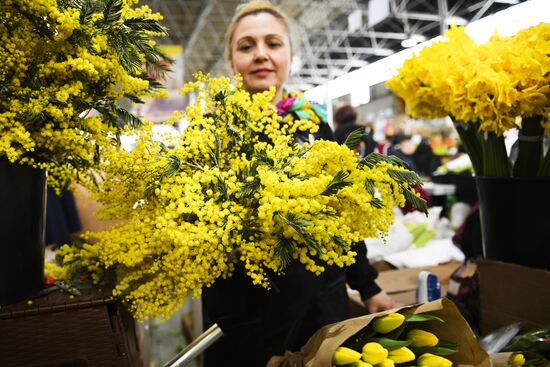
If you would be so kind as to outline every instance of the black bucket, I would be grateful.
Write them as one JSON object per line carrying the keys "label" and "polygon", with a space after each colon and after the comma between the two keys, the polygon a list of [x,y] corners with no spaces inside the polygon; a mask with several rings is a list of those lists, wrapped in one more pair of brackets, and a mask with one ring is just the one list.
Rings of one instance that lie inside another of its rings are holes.
{"label": "black bucket", "polygon": [[550,269],[550,177],[520,178],[477,177],[476,181],[480,203],[480,212],[484,257],[488,259],[500,261],[545,269]]}
{"label": "black bucket", "polygon": [[0,159],[0,305],[16,303],[37,294],[43,288],[46,203],[46,177],[43,171],[28,166],[13,164],[4,159]]}

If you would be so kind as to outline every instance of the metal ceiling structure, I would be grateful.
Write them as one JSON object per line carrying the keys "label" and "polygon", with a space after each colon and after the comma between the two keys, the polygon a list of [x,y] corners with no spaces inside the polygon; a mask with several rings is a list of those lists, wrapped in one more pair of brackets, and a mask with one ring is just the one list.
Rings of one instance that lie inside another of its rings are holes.
{"label": "metal ceiling structure", "polygon": [[[331,79],[402,50],[402,41],[417,36],[429,39],[439,35],[451,24],[463,25],[526,0],[273,0],[289,17],[296,57],[290,82],[294,88],[305,89],[324,83]],[[170,36],[161,42],[183,45],[184,51],[184,79],[189,80],[194,72],[200,70],[216,75],[231,75],[223,56],[225,31],[237,6],[245,1],[237,0],[141,0],[141,4],[146,4],[164,16],[164,23],[169,29]]]}

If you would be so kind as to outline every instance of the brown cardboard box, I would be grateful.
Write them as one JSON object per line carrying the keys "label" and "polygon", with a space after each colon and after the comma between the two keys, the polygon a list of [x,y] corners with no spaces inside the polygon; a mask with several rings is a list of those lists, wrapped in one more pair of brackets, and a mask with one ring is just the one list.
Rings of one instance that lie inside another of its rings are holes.
{"label": "brown cardboard box", "polygon": [[550,324],[550,271],[548,271],[495,261],[484,260],[477,262],[481,310],[480,311],[480,327],[482,334],[486,334],[498,328],[520,321],[526,329],[541,327]]}
{"label": "brown cardboard box", "polygon": [[[378,276],[376,282],[383,290],[395,300],[398,306],[414,304],[416,300],[416,291],[419,273],[424,270],[429,271],[437,275],[442,287],[442,296],[446,295],[446,288],[451,275],[462,263],[454,261],[436,266],[431,266],[416,268],[394,269],[395,270],[380,271]],[[355,317],[367,314],[368,310],[363,305],[357,292],[349,292],[350,298],[350,317]]]}

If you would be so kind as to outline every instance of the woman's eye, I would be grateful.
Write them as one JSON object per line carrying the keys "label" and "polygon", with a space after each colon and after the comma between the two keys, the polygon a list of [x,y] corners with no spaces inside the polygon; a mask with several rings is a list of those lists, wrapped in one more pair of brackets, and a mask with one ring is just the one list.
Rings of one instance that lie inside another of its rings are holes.
{"label": "woman's eye", "polygon": [[272,48],[276,48],[281,46],[281,43],[278,41],[270,41],[269,43],[268,41],[268,46]]}
{"label": "woman's eye", "polygon": [[250,49],[251,49],[252,46],[249,44],[243,44],[238,47],[239,52],[240,51],[246,51]]}

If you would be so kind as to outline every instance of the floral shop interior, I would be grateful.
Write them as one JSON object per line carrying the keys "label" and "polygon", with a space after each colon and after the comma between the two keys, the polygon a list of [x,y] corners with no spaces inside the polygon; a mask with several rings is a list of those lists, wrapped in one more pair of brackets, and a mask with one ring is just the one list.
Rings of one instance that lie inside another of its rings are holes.
{"label": "floral shop interior", "polygon": [[550,367],[550,202],[546,192],[550,187],[550,0],[0,0],[0,367],[178,367],[182,366],[355,367]]}

